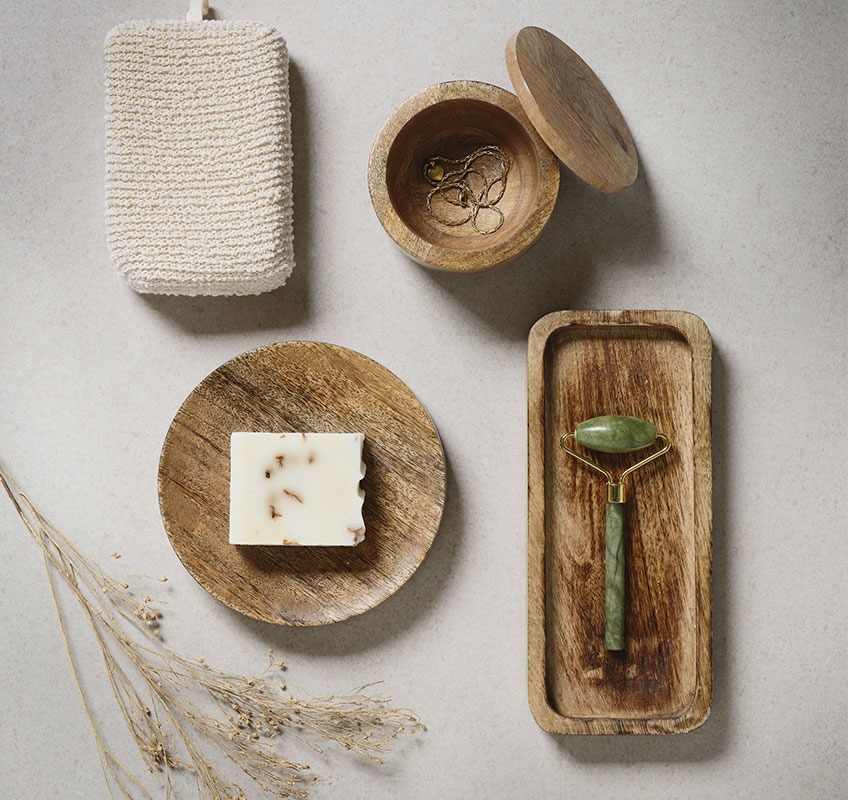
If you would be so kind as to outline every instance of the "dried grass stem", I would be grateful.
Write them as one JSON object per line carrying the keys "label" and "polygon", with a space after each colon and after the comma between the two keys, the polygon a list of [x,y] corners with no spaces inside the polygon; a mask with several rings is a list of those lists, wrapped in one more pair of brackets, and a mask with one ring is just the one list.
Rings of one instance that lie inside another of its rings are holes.
{"label": "dried grass stem", "polygon": [[201,659],[190,659],[165,646],[159,636],[160,612],[149,595],[136,593],[127,583],[116,580],[82,552],[42,515],[0,462],[0,481],[33,539],[39,544],[64,644],[84,710],[92,730],[110,797],[153,800],[149,790],[106,744],[100,734],[81,683],[57,593],[56,579],[69,588],[88,622],[101,651],[108,680],[120,712],[147,768],[160,774],[167,799],[178,798],[174,775],[179,771],[192,771],[198,797],[213,800],[248,800],[245,788],[227,778],[219,766],[222,759],[235,765],[248,780],[248,787],[275,797],[305,797],[317,778],[310,774],[309,765],[288,759],[277,747],[283,733],[292,732],[318,752],[327,741],[380,764],[398,736],[425,728],[411,711],[389,707],[387,698],[365,695],[365,686],[347,695],[302,698],[287,694],[279,672],[286,667],[270,653],[268,668],[252,678],[211,667]]}

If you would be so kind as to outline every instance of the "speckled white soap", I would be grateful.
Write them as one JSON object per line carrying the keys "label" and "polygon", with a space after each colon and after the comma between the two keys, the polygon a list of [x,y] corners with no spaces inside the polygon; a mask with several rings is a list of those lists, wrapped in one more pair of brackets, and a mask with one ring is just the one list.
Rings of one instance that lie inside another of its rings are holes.
{"label": "speckled white soap", "polygon": [[365,474],[365,466],[362,460],[363,434],[235,432],[231,434],[230,513],[229,540],[231,544],[353,546],[364,540],[365,527],[362,515],[364,496],[360,483]]}

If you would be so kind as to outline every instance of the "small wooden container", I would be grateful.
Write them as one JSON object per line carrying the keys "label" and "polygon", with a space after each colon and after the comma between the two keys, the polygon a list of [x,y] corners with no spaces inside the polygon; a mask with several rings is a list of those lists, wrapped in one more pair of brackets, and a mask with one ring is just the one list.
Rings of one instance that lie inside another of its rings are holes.
{"label": "small wooden container", "polygon": [[[517,96],[501,88],[477,81],[455,81],[431,86],[399,105],[376,137],[369,161],[369,189],[374,210],[387,232],[406,253],[423,265],[459,272],[479,272],[502,265],[521,255],[538,239],[550,218],[559,189],[559,159],[584,181],[601,192],[617,192],[634,182],[638,169],[635,144],[620,111],[597,76],[580,57],[554,35],[540,28],[526,27],[513,36],[506,48],[506,62]],[[426,199],[433,186],[425,177],[425,166],[431,157],[462,158],[483,145],[497,145],[510,159],[505,191],[496,208],[503,214],[503,223],[494,233],[480,233],[469,224],[448,227],[429,212]]]}

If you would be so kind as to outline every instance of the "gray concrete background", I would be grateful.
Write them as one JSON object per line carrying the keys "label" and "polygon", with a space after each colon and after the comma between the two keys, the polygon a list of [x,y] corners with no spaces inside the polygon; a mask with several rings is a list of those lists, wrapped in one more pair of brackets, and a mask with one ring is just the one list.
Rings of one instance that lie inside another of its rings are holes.
{"label": "gray concrete background", "polygon": [[[111,267],[104,240],[102,42],[109,28],[129,18],[182,18],[188,2],[9,2],[0,1],[0,184],[0,456],[59,528],[92,555],[125,554],[114,570],[169,576],[165,629],[171,646],[240,672],[261,670],[270,646],[289,662],[288,682],[320,695],[379,679],[384,693],[421,714],[428,733],[402,741],[384,768],[375,768],[339,751],[311,758],[317,772],[336,779],[315,789],[315,798],[829,798],[841,795],[846,782],[846,520],[843,501],[846,460],[846,5],[817,2],[632,2],[489,4],[478,2],[212,3],[219,19],[256,18],[278,27],[289,43],[294,127],[296,270],[287,287],[262,297],[235,299],[152,298],[134,294]],[[540,731],[526,702],[526,334],[537,317],[562,308],[672,308],[703,316],[714,336],[714,706],[702,729],[678,737],[556,738]],[[321,629],[285,630],[244,619],[206,594],[181,567],[162,529],[156,497],[155,470],[164,433],[183,398],[212,368],[246,349],[283,339],[324,339],[365,353],[401,376],[426,404],[444,439],[451,469],[444,525],[427,562],[397,595],[361,618]],[[537,248],[501,272],[473,277],[436,274],[409,262],[382,231],[369,204],[365,175],[371,143],[386,117],[404,98],[433,83],[465,77],[510,86],[502,54],[508,36],[526,24],[542,25],[563,38],[593,66],[615,97],[637,141],[643,171],[635,185],[617,197],[600,196],[566,173],[552,224]],[[4,499],[0,501],[0,698],[0,787],[9,798],[106,798],[95,751],[61,644],[38,551]],[[76,650],[107,737],[128,754],[93,645],[74,622]]]}

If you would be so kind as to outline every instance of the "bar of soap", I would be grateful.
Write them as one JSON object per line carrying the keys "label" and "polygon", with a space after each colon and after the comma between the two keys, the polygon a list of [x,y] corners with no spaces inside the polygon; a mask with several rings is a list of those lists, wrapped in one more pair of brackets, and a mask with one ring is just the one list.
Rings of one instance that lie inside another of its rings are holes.
{"label": "bar of soap", "polygon": [[229,537],[230,544],[353,546],[364,540],[365,528],[362,513],[364,493],[359,484],[366,472],[362,458],[364,434],[233,432],[231,436],[230,520]]}

